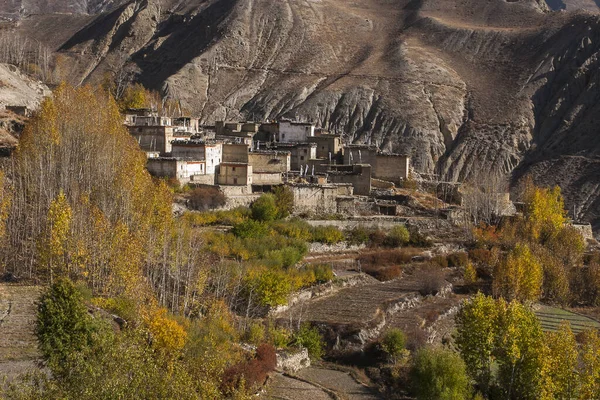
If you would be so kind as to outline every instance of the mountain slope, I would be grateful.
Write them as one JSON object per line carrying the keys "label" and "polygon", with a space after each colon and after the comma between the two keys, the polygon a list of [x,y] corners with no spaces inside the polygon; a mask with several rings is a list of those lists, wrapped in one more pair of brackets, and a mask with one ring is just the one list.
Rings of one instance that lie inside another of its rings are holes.
{"label": "mountain slope", "polygon": [[[66,40],[52,44],[68,60],[66,74],[76,82],[99,82],[106,73],[124,68],[133,73],[141,83],[181,100],[185,107],[202,116],[205,122],[231,118],[271,119],[283,116],[313,121],[345,136],[350,141],[378,144],[383,150],[409,152],[418,172],[438,173],[451,180],[462,180],[481,173],[512,174],[515,180],[532,171],[538,180],[583,189],[584,194],[567,194],[568,203],[578,205],[581,217],[597,222],[600,204],[596,204],[595,161],[600,149],[594,131],[597,97],[597,59],[600,31],[598,15],[587,12],[551,12],[545,2],[534,0],[358,0],[351,2],[343,0],[194,0],[188,1],[148,0],[128,2],[96,17],[71,15],[78,32],[62,33]],[[31,26],[51,27],[50,20],[66,16],[31,16],[23,19],[18,30],[43,40],[44,32]],[[566,8],[591,9],[592,2],[565,0]],[[556,9],[563,7],[550,1],[549,5]]]}

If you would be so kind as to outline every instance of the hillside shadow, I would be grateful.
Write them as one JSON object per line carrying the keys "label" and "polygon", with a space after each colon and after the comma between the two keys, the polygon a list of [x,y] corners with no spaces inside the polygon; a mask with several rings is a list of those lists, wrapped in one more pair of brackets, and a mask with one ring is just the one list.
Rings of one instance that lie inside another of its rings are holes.
{"label": "hillside shadow", "polygon": [[231,13],[236,4],[237,0],[220,0],[214,2],[194,16],[186,15],[173,15],[166,21],[160,32],[160,37],[167,37],[157,50],[151,46],[147,46],[138,52],[132,55],[131,59],[140,69],[140,82],[150,88],[159,89],[165,80],[176,73],[183,67],[204,52],[208,46],[222,38],[223,30],[222,23]]}

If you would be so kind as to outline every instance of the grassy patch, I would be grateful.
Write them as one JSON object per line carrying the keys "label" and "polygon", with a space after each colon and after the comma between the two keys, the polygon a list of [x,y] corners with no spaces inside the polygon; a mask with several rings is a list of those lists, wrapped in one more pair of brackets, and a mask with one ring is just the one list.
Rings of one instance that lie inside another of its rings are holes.
{"label": "grassy patch", "polygon": [[557,331],[563,321],[569,322],[574,333],[579,333],[584,330],[592,328],[600,329],[600,324],[599,322],[585,316],[568,311],[560,308],[543,305],[538,306],[540,307],[535,312],[541,324],[544,331]]}

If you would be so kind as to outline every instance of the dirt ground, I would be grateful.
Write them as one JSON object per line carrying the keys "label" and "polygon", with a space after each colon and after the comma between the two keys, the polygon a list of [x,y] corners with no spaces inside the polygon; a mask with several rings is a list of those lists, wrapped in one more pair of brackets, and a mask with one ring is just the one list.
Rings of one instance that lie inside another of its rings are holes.
{"label": "dirt ground", "polygon": [[17,286],[0,284],[0,382],[6,379],[10,380],[20,374],[36,368],[36,363],[40,358],[34,334],[34,327],[36,308],[35,303],[39,296],[41,288],[34,286]]}

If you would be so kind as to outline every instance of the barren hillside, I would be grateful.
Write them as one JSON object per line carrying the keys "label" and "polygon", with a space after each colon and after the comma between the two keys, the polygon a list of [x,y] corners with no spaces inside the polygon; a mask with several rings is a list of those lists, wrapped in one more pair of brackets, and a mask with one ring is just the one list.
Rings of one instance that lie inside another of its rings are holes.
{"label": "barren hillside", "polygon": [[108,73],[124,67],[145,85],[182,100],[184,107],[200,115],[206,123],[225,118],[249,118],[258,120],[285,116],[311,121],[345,135],[349,141],[377,143],[383,150],[409,152],[418,172],[440,172],[449,180],[463,180],[477,173],[498,172],[513,176],[514,181],[532,171],[539,182],[564,184],[569,207],[576,205],[579,217],[599,223],[600,204],[596,204],[596,158],[600,149],[594,130],[597,99],[597,59],[600,42],[600,14],[594,14],[594,0],[518,0],[359,0],[351,2],[343,0],[199,0],[181,1],[149,0],[114,4],[111,11],[94,16],[73,14],[24,16],[17,28],[21,33],[46,42],[66,58],[64,75],[76,82],[98,82]]}

